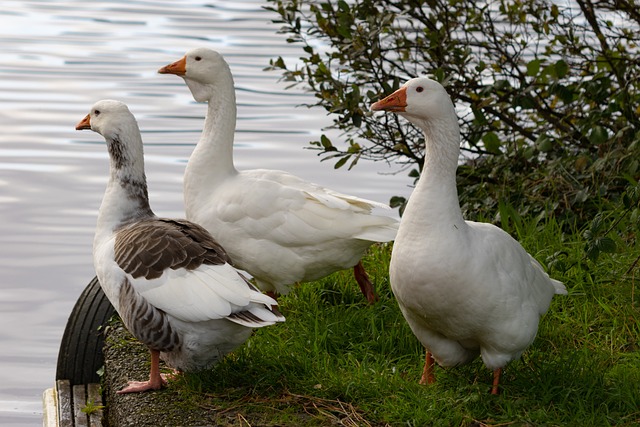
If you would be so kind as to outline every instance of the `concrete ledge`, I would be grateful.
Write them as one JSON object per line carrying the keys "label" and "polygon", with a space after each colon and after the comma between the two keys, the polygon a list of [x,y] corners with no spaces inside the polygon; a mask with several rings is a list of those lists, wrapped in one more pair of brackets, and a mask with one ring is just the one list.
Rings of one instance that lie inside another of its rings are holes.
{"label": "concrete ledge", "polygon": [[[132,337],[119,320],[111,320],[103,329],[105,335],[103,351],[104,359],[104,369],[101,384],[71,385],[68,380],[57,380],[54,388],[48,389],[43,393],[43,427],[50,427],[174,427],[178,426],[187,427],[217,426],[225,427],[266,425],[264,422],[250,423],[241,413],[243,408],[239,407],[217,411],[210,401],[196,394],[186,393],[180,384],[170,384],[167,388],[157,391],[127,394],[116,394],[131,381],[141,381],[149,379],[150,355],[147,347]],[[269,414],[262,413],[261,417],[262,421],[269,418]]]}
{"label": "concrete ledge", "polygon": [[220,415],[211,410],[202,408],[188,398],[179,394],[174,386],[157,391],[127,394],[117,394],[116,392],[125,386],[128,381],[141,381],[149,379],[150,355],[147,347],[134,339],[119,322],[114,322],[107,328],[104,347],[105,367],[103,381],[103,391],[106,404],[106,413],[105,424],[110,427],[175,426],[225,426],[236,425],[231,415]]}

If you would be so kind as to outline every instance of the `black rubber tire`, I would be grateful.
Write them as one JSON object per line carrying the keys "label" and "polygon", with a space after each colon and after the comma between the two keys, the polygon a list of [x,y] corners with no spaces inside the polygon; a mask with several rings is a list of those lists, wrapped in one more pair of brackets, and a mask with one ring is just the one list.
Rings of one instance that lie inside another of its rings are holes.
{"label": "black rubber tire", "polygon": [[57,363],[56,380],[69,380],[71,385],[96,383],[100,383],[100,377],[97,372],[104,364],[103,348],[104,342],[104,327],[112,316],[116,313],[113,307],[102,290],[96,276],[94,277],[80,295],[69,317],[60,346]]}

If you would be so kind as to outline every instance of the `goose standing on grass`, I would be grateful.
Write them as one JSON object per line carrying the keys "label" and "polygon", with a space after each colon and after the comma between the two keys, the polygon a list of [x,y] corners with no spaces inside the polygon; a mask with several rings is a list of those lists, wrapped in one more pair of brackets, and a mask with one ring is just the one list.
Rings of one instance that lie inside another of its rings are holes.
{"label": "goose standing on grass", "polygon": [[105,138],[110,158],[110,176],[105,194],[99,211],[93,249],[94,264],[101,287],[131,333],[150,348],[151,356],[150,380],[143,382],[132,382],[118,393],[135,392],[160,389],[165,382],[159,371],[159,358],[178,371],[196,371],[209,367],[249,338],[253,328],[270,325],[285,320],[273,307],[276,301],[260,292],[243,278],[229,263],[229,259],[223,248],[202,227],[186,220],[158,218],[150,208],[144,169],[143,146],[136,120],[124,103],[105,99],[96,103],[85,118],[76,126],[76,130],[91,129]]}
{"label": "goose standing on grass", "polygon": [[248,272],[254,277],[259,288],[271,295],[287,294],[294,283],[317,280],[336,271],[353,267],[356,279],[363,293],[371,304],[377,298],[360,260],[369,246],[376,242],[386,242],[394,240],[399,222],[392,217],[372,214],[373,207],[389,207],[376,202],[338,193],[306,181],[283,171],[263,169],[238,171],[233,164],[233,146],[236,121],[236,102],[233,78],[227,63],[219,53],[205,48],[197,48],[190,51],[181,59],[160,69],[158,73],[178,75],[183,78],[197,102],[208,102],[208,109],[202,135],[188,162],[184,177],[184,195],[187,218],[202,225],[213,234],[229,253],[235,266]]}
{"label": "goose standing on grass", "polygon": [[425,138],[425,161],[422,174],[407,204],[393,249],[390,267],[391,286],[404,316],[416,336],[426,349],[426,360],[421,383],[433,383],[433,360],[446,367],[467,363],[480,354],[485,365],[494,372],[492,394],[497,394],[501,370],[509,362],[519,357],[535,338],[540,318],[547,310],[554,294],[567,294],[564,284],[549,277],[538,262],[525,251],[521,245],[506,232],[491,224],[465,221],[460,210],[456,185],[456,172],[460,151],[460,131],[454,106],[448,94],[440,84],[427,78],[410,79],[401,89],[370,106],[373,111],[383,110],[399,114],[423,130]]}

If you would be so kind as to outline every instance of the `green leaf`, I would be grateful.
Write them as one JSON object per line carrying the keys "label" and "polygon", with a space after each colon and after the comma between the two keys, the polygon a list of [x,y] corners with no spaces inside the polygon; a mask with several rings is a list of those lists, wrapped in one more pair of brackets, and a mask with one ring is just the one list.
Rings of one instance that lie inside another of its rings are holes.
{"label": "green leaf", "polygon": [[324,62],[320,62],[319,64],[318,62],[317,72],[319,76],[325,75],[328,77],[330,77],[331,73],[329,69]]}
{"label": "green leaf", "polygon": [[546,135],[542,134],[537,138],[536,143],[535,141],[536,146],[540,152],[546,152],[544,153],[551,151],[553,148],[553,142],[551,138],[550,138]]}
{"label": "green leaf", "polygon": [[337,29],[339,35],[346,39],[351,39],[352,35],[350,26],[348,24],[340,23],[340,24]]}
{"label": "green leaf", "polygon": [[591,261],[595,262],[599,256],[600,252],[596,245],[592,243],[587,243],[585,246],[585,252],[587,256]]}
{"label": "green leaf", "polygon": [[576,192],[572,205],[577,204],[583,203],[587,200],[589,199],[589,194],[590,196],[589,190],[588,188],[584,188]]}
{"label": "green leaf", "polygon": [[501,144],[500,140],[498,136],[495,132],[489,132],[482,136],[482,140],[484,144],[485,150],[493,154],[500,154],[501,152],[500,148]]}
{"label": "green leaf", "polygon": [[536,103],[534,99],[528,94],[524,94],[516,97],[514,101],[514,106],[517,106],[522,108],[523,109],[532,109],[536,107]]}
{"label": "green leaf", "polygon": [[401,196],[392,196],[389,203],[390,207],[395,208],[405,203],[406,203],[406,198]]}
{"label": "green leaf", "polygon": [[527,64],[527,75],[530,76],[535,76],[539,73],[541,61],[538,59],[534,59]]}
{"label": "green leaf", "polygon": [[281,69],[286,70],[286,65],[282,57],[280,55],[275,61],[273,60],[270,61],[270,65],[272,65],[272,67],[280,68]]}
{"label": "green leaf", "polygon": [[554,66],[555,76],[560,79],[565,77],[567,74],[569,70],[569,66],[566,61],[565,61],[561,59],[556,62]]}
{"label": "green leaf", "polygon": [[407,201],[407,199],[401,196],[392,196],[389,204],[391,208],[399,208],[399,212],[400,216],[402,216],[406,207]]}
{"label": "green leaf", "polygon": [[352,155],[347,155],[338,160],[334,166],[334,169],[338,169],[342,167],[349,159],[351,156]]}
{"label": "green leaf", "polygon": [[589,141],[593,144],[596,145],[602,144],[608,140],[609,136],[607,129],[602,126],[596,125],[591,131],[588,136]]}
{"label": "green leaf", "polygon": [[338,7],[341,12],[346,13],[350,13],[350,10],[349,5],[346,1],[342,0],[340,0],[338,3]]}
{"label": "green leaf", "polygon": [[487,124],[488,122],[486,116],[482,110],[482,109],[473,106],[471,107],[473,114],[474,118],[474,122],[481,126]]}
{"label": "green leaf", "polygon": [[328,137],[327,136],[323,134],[322,136],[321,134],[320,142],[321,144],[324,149],[330,151],[335,150],[335,148]]}
{"label": "green leaf", "polygon": [[574,88],[560,83],[554,83],[549,86],[549,92],[554,94],[560,98],[563,102],[568,104],[574,101],[574,96],[576,96],[576,92]]}
{"label": "green leaf", "polygon": [[617,247],[615,241],[608,237],[601,237],[596,240],[595,243],[600,252],[611,253],[615,252]]}
{"label": "green leaf", "polygon": [[357,165],[358,161],[360,158],[360,154],[358,154],[354,156],[354,158],[350,164],[348,168],[348,170],[350,170]]}
{"label": "green leaf", "polygon": [[354,126],[359,128],[361,126],[362,122],[362,117],[360,114],[354,113],[352,117],[352,122]]}
{"label": "green leaf", "polygon": [[361,145],[355,142],[351,142],[349,147],[348,150],[349,153],[354,154],[360,153],[361,149],[362,149]]}
{"label": "green leaf", "polygon": [[409,154],[410,151],[405,143],[396,143],[392,148],[393,150],[400,151],[406,154]]}
{"label": "green leaf", "polygon": [[512,87],[511,83],[507,80],[496,80],[494,84],[493,85],[493,89],[497,91],[501,91],[510,89]]}

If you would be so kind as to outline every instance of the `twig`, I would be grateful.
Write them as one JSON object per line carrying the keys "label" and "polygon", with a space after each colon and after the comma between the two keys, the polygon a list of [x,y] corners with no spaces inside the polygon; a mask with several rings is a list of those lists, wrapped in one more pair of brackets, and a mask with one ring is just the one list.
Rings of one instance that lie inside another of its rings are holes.
{"label": "twig", "polygon": [[626,272],[625,274],[630,274],[628,273],[632,272],[632,276],[631,281],[632,285],[631,292],[631,304],[633,308],[635,304],[635,268],[637,264],[640,259],[640,254],[634,261]]}
{"label": "twig", "polygon": [[238,418],[241,423],[244,422],[249,427],[251,427],[251,425],[241,413],[237,413]]}
{"label": "twig", "polygon": [[627,270],[625,273],[626,274],[628,274],[634,270],[637,264],[640,260],[640,254],[634,261],[631,265]]}

